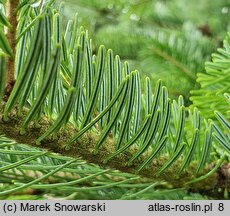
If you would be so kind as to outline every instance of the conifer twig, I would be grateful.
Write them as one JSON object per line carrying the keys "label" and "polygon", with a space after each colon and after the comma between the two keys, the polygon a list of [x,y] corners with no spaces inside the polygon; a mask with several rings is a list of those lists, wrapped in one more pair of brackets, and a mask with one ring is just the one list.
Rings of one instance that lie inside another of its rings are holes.
{"label": "conifer twig", "polygon": [[13,51],[13,57],[8,57],[7,60],[7,70],[6,83],[4,96],[4,100],[7,101],[12,90],[15,82],[15,76],[14,78],[15,69],[15,65],[16,45],[16,32],[18,24],[17,15],[14,13],[19,3],[19,0],[8,0],[6,6],[7,16],[12,28],[8,28],[7,33],[7,38],[11,47]]}

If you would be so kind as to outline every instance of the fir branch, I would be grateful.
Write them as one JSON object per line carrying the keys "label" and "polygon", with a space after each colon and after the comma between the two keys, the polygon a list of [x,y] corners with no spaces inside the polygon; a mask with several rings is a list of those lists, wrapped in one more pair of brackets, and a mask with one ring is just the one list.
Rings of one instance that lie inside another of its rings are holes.
{"label": "fir branch", "polygon": [[156,47],[152,47],[151,49],[154,53],[158,55],[167,61],[171,63],[181,70],[182,72],[192,80],[195,81],[196,77],[194,73],[187,68],[174,58]]}
{"label": "fir branch", "polygon": [[[169,100],[167,88],[162,85],[162,80],[158,82],[152,95],[149,78],[146,82],[146,92],[141,92],[138,70],[131,71],[127,62],[122,65],[118,56],[113,56],[111,50],[106,51],[105,47],[101,46],[97,56],[91,53],[92,46],[87,33],[83,28],[77,29],[77,18],[74,23],[74,28],[67,27],[65,37],[61,23],[61,16],[58,10],[53,10],[51,5],[38,8],[30,7],[27,11],[22,8],[24,17],[18,31],[22,33],[20,37],[20,52],[24,54],[22,59],[18,59],[20,66],[16,82],[7,102],[0,102],[0,134],[4,134],[15,141],[33,146],[39,145],[50,152],[60,153],[59,157],[69,156],[75,158],[73,164],[81,157],[89,163],[97,164],[104,167],[114,168],[127,173],[135,173],[141,176],[144,181],[152,183],[130,196],[138,196],[150,189],[155,181],[167,181],[174,187],[184,187],[187,182],[196,178],[203,181],[187,187],[199,189],[205,188],[213,189],[220,175],[216,171],[210,172],[211,168],[209,164],[215,165],[215,161],[224,149],[229,155],[229,147],[228,143],[229,135],[229,122],[217,109],[216,115],[222,126],[220,127],[214,123],[201,118],[200,112],[196,109],[185,108],[183,97],[179,97],[178,102]],[[17,179],[18,172],[11,174],[10,170],[14,168],[25,167],[40,156],[37,152],[16,149],[12,148],[12,143],[5,143],[0,141],[0,155],[10,155],[10,162],[8,157],[1,157],[1,169],[10,174]],[[51,189],[43,180],[55,176],[57,171],[67,170],[72,163],[66,161],[34,180],[23,175],[26,179],[9,188],[5,188],[0,194],[5,195],[29,187]],[[61,183],[63,191],[87,191],[108,188],[136,181],[139,177],[137,176],[117,182],[107,181],[106,185],[100,185],[82,188],[73,188],[72,183],[76,184],[88,178]],[[181,65],[169,57],[161,54],[163,58],[177,66],[181,70],[185,70]],[[39,15],[38,21],[30,25],[31,18],[35,20]],[[225,162],[225,158],[217,165],[222,166]],[[105,170],[90,177],[104,174]],[[4,61],[0,61],[0,66],[4,67]],[[3,175],[3,179],[7,182],[7,175]],[[218,149],[218,154],[212,154]],[[27,14],[31,16],[27,21]],[[5,82],[0,80],[0,85]],[[51,158],[50,153],[46,157]],[[90,81],[94,80],[93,86]],[[22,155],[17,157],[11,155]],[[212,134],[212,125],[214,129]]]}

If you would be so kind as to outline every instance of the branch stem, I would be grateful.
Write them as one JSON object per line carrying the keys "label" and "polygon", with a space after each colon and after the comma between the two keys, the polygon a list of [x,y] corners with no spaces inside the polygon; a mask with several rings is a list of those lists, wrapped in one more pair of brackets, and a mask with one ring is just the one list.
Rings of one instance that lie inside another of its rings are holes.
{"label": "branch stem", "polygon": [[13,57],[7,57],[7,67],[6,84],[5,89],[4,100],[7,101],[12,90],[15,82],[15,66],[16,46],[16,32],[18,24],[17,16],[18,15],[14,13],[19,3],[19,0],[9,0],[7,1],[6,10],[8,19],[12,27],[13,28],[8,28],[7,33],[7,38],[10,45],[13,51]]}

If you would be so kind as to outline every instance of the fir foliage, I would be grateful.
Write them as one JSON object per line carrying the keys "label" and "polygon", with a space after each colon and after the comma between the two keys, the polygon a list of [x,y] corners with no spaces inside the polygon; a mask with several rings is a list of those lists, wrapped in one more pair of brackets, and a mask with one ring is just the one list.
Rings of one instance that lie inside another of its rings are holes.
{"label": "fir foliage", "polygon": [[[63,4],[58,9],[52,1],[33,2],[25,0],[18,5],[17,10],[19,20],[16,39],[17,45],[15,63],[15,75],[16,81],[7,99],[4,90],[7,73],[5,62],[14,53],[8,42],[4,28],[11,28],[5,14],[5,2],[1,2],[1,23],[0,90],[5,99],[1,101],[0,110],[0,174],[1,183],[0,196],[4,198],[15,194],[28,193],[28,188],[43,194],[38,198],[47,198],[57,196],[67,199],[184,199],[206,199],[208,197],[195,194],[200,191],[208,195],[208,191],[229,191],[229,185],[222,185],[218,180],[218,170],[223,171],[223,167],[228,165],[230,146],[229,120],[226,115],[229,111],[228,73],[229,37],[225,40],[223,49],[219,50],[219,54],[215,54],[212,62],[206,64],[207,74],[199,75],[198,81],[202,84],[200,92],[207,92],[205,97],[209,96],[210,86],[203,82],[203,76],[218,76],[217,93],[224,96],[226,103],[216,104],[212,120],[203,113],[209,108],[201,106],[201,111],[195,107],[202,98],[196,100],[193,107],[186,107],[183,96],[171,100],[168,91],[160,79],[152,88],[148,77],[144,80],[145,90],[141,90],[141,76],[137,70],[132,70],[128,62],[122,62],[119,56],[102,44],[95,53],[88,31],[79,26],[77,15],[65,25],[63,18]],[[174,64],[176,73],[185,73],[190,81],[195,85],[195,74],[188,72],[199,69],[203,55],[196,42],[186,46],[184,40],[157,32],[153,38],[155,53],[160,57],[159,64],[162,64],[162,57],[169,56],[166,60]],[[181,58],[182,46],[186,48],[185,63]],[[155,51],[159,45],[160,52],[165,51],[162,55]],[[191,56],[194,50],[198,50],[195,55]],[[194,193],[188,193],[192,188]],[[227,174],[226,181],[230,178]]]}

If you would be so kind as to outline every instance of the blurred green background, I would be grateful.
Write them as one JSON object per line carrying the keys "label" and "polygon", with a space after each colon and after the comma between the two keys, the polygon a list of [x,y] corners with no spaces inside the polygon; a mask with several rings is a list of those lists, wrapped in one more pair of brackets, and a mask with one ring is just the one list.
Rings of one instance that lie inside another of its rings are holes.
{"label": "blurred green background", "polygon": [[230,0],[195,0],[191,1],[181,0],[99,0],[58,0],[57,5],[64,1],[64,6],[65,24],[69,19],[73,19],[77,11],[79,19],[79,25],[89,30],[89,34],[93,41],[95,53],[99,45],[104,44],[107,49],[112,48],[114,53],[120,55],[123,61],[128,60],[131,70],[138,69],[141,74],[142,80],[142,88],[145,88],[145,76],[151,77],[152,87],[160,77],[169,90],[170,97],[175,98],[179,95],[183,95],[188,106],[190,103],[189,98],[190,94],[190,90],[200,88],[196,82],[196,73],[200,72],[204,72],[204,62],[211,59],[211,54],[218,47],[222,47],[222,41],[227,33],[230,29]]}

